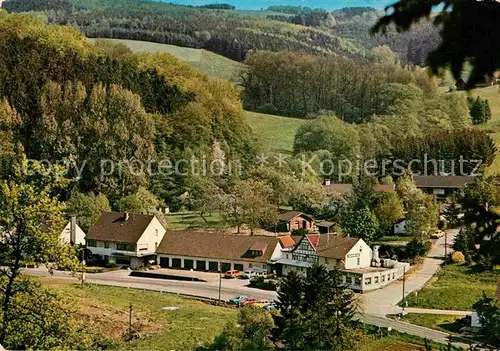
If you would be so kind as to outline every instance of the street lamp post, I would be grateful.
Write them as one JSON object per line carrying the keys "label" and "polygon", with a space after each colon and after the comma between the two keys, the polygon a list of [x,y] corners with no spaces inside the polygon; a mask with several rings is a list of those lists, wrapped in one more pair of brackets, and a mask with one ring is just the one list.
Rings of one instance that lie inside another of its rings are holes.
{"label": "street lamp post", "polygon": [[405,296],[405,280],[406,266],[403,266],[403,276],[402,293],[402,318],[404,315],[406,301]]}
{"label": "street lamp post", "polygon": [[218,302],[220,306],[221,300],[221,288],[222,276],[221,265],[220,261],[218,265],[219,275],[219,279],[218,296]]}

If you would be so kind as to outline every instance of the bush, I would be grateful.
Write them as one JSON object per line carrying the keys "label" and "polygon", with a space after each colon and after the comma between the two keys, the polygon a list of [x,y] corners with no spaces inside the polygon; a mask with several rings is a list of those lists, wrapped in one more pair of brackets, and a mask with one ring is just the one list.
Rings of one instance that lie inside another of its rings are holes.
{"label": "bush", "polygon": [[295,229],[291,231],[291,235],[296,236],[303,236],[307,234],[307,230],[306,230],[303,228],[298,228],[300,229]]}
{"label": "bush", "polygon": [[455,251],[451,256],[451,258],[452,262],[457,263],[461,263],[465,262],[465,257],[463,253],[459,251]]}
{"label": "bush", "polygon": [[278,283],[276,281],[272,280],[267,280],[262,277],[255,277],[250,280],[250,287],[252,287],[264,290],[275,291],[277,290]]}

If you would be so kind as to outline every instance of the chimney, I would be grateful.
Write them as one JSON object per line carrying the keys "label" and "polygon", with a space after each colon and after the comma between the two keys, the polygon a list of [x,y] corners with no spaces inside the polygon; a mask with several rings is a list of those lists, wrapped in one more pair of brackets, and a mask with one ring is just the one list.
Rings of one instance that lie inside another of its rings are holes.
{"label": "chimney", "polygon": [[76,242],[76,234],[77,220],[76,216],[71,216],[70,229],[70,240],[71,244],[75,244]]}
{"label": "chimney", "polygon": [[324,181],[324,185],[328,185],[327,186],[331,184],[331,183],[330,179],[325,179]]}
{"label": "chimney", "polygon": [[128,220],[130,216],[128,212],[124,212],[124,220],[127,221],[128,221]]}

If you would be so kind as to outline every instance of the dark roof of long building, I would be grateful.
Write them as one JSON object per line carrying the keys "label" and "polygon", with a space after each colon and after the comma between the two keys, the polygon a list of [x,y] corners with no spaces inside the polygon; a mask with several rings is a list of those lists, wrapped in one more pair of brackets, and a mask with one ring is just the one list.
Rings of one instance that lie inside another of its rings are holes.
{"label": "dark roof of long building", "polygon": [[414,175],[413,179],[418,189],[419,188],[461,188],[470,183],[474,183],[474,177],[470,176],[426,176]]}
{"label": "dark roof of long building", "polygon": [[133,214],[129,214],[126,220],[126,214],[122,212],[104,212],[97,221],[86,236],[87,239],[128,243],[136,243],[140,238],[153,219],[155,215]]}
{"label": "dark roof of long building", "polygon": [[[259,262],[265,263],[271,258],[276,246],[280,243],[280,239],[275,237],[237,235],[220,234],[216,232],[208,231],[182,230],[184,231],[167,231],[156,251],[157,254],[188,257],[192,257],[204,259],[240,261]],[[251,251],[260,251],[262,255],[254,255]]]}

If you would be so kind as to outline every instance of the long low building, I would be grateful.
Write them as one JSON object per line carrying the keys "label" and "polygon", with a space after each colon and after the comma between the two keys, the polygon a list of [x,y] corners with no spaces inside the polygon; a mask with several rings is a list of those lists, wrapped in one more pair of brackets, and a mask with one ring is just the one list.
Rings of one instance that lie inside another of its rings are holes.
{"label": "long low building", "polygon": [[265,269],[272,271],[271,263],[281,257],[282,244],[279,238],[274,237],[220,234],[216,232],[206,231],[184,230],[186,231],[167,231],[156,251],[157,257],[157,262],[161,267],[168,268],[191,269],[201,271],[211,271],[215,272],[219,270],[226,271],[233,269],[242,271],[251,268]]}

